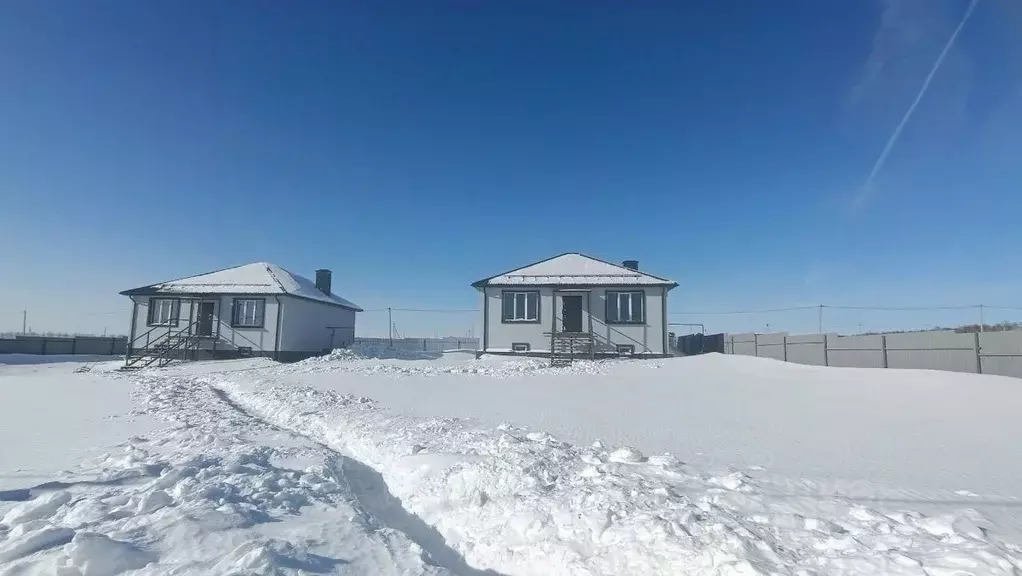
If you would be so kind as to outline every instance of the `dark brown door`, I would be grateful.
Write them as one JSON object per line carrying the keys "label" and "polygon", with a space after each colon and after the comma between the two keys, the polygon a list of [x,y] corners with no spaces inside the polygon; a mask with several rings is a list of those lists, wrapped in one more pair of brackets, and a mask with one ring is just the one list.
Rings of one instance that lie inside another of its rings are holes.
{"label": "dark brown door", "polygon": [[582,332],[582,295],[573,295],[571,296],[562,296],[562,323],[564,332]]}
{"label": "dark brown door", "polygon": [[213,336],[214,320],[215,306],[216,302],[200,302],[198,308],[198,314],[196,331],[196,335],[201,336]]}

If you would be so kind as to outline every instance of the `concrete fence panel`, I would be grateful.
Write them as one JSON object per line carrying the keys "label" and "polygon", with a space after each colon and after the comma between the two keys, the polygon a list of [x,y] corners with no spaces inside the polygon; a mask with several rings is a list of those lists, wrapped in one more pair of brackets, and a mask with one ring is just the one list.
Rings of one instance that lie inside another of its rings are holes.
{"label": "concrete fence panel", "polygon": [[809,365],[818,365],[823,366],[827,364],[827,355],[824,346],[825,335],[817,334],[809,334],[807,335],[791,335],[787,336],[787,360],[790,362]]}
{"label": "concrete fence panel", "polygon": [[44,354],[49,355],[67,355],[74,354],[74,338],[43,338],[43,344],[45,348]]}
{"label": "concrete fence panel", "polygon": [[842,336],[835,334],[736,334],[727,336],[728,350],[732,354],[752,355],[803,364],[842,367],[925,369],[1000,375],[1022,378],[1022,331],[975,333],[958,333],[947,331],[871,335]]}
{"label": "concrete fence panel", "polygon": [[42,354],[42,345],[41,341],[37,341],[18,339],[0,339],[0,353],[11,354]]}
{"label": "concrete fence panel", "polygon": [[832,336],[828,338],[828,362],[829,366],[884,368],[883,336],[877,335],[865,335],[861,336]]}
{"label": "concrete fence panel", "polygon": [[906,368],[929,369],[976,373],[978,359],[974,335],[949,332],[918,332],[920,333],[887,334],[887,344],[888,366],[892,368]]}
{"label": "concrete fence panel", "polygon": [[786,339],[787,335],[783,333],[771,333],[767,334],[761,334],[757,336],[758,352],[757,356],[781,360],[786,360]]}
{"label": "concrete fence panel", "polygon": [[127,339],[109,339],[87,338],[75,338],[75,353],[80,354],[101,355],[108,354],[123,355],[126,351]]}
{"label": "concrete fence panel", "polygon": [[46,337],[28,336],[9,339],[0,339],[0,354],[10,353],[40,355],[124,355],[126,348],[126,338],[80,337]]}
{"label": "concrete fence panel", "polygon": [[744,333],[731,335],[732,343],[732,353],[738,355],[744,355],[753,356],[757,355],[756,344],[757,335],[750,333]]}
{"label": "concrete fence panel", "polygon": [[981,351],[982,373],[1017,377],[1022,378],[1022,332],[1015,331],[1007,332],[986,332],[979,335]]}

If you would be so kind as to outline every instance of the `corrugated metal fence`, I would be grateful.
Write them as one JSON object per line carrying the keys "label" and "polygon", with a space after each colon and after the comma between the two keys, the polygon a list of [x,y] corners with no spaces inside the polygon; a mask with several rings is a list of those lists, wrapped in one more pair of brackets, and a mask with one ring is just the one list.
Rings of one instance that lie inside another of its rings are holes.
{"label": "corrugated metal fence", "polygon": [[790,335],[785,333],[757,334],[750,333],[728,335],[725,341],[725,353],[765,357],[808,365],[883,368],[913,368],[1002,375],[1022,378],[1022,331],[1013,331],[974,333],[958,333],[943,331],[876,335],[844,336],[833,334]]}
{"label": "corrugated metal fence", "polygon": [[0,354],[14,353],[40,355],[124,355],[127,341],[126,337],[90,337],[84,336],[70,337],[18,336],[14,338],[8,338],[0,339]]}

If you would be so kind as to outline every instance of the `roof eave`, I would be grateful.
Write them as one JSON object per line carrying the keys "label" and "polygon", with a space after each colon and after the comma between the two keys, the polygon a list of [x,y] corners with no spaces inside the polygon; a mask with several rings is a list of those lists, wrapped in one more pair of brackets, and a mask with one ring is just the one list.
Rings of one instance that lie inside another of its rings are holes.
{"label": "roof eave", "polygon": [[143,286],[145,287],[140,287],[122,291],[118,293],[124,296],[143,295],[154,294],[158,293],[156,289],[152,286]]}
{"label": "roof eave", "polygon": [[211,292],[204,292],[200,290],[192,291],[171,291],[163,290],[154,286],[147,286],[118,292],[122,296],[165,296],[210,295],[220,296],[229,295],[275,296],[287,296],[299,299],[331,306],[347,309],[357,312],[364,312],[364,309],[356,305],[351,306],[343,304],[339,302],[329,301],[288,293],[272,292],[225,292],[221,291]]}
{"label": "roof eave", "polygon": [[534,287],[571,286],[610,287],[616,287],[620,286],[629,287],[665,287],[671,290],[679,285],[677,282],[634,283],[585,283],[563,282],[523,283],[508,283],[496,282],[492,283],[484,281],[472,284],[473,287],[480,288],[494,287],[509,288]]}
{"label": "roof eave", "polygon": [[351,310],[355,312],[364,312],[364,309],[356,305],[350,306],[338,302],[322,300],[315,298],[288,293],[284,293],[277,296],[284,296],[321,304]]}

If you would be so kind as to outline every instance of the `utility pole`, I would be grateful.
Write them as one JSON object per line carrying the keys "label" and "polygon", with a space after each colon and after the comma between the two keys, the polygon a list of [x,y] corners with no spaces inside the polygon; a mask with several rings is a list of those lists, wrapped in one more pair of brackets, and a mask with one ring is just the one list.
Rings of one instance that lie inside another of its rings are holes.
{"label": "utility pole", "polygon": [[388,307],[388,335],[390,346],[393,347],[393,330],[392,311],[391,307]]}
{"label": "utility pole", "polygon": [[979,313],[980,321],[979,330],[981,333],[985,331],[984,310],[984,305],[980,304],[979,307]]}
{"label": "utility pole", "polygon": [[766,325],[766,333],[771,333],[770,325],[768,322]]}
{"label": "utility pole", "polygon": [[818,308],[818,333],[823,335],[823,311],[824,305],[820,304]]}
{"label": "utility pole", "polygon": [[27,310],[23,310],[23,321],[22,334],[25,335],[27,334]]}

